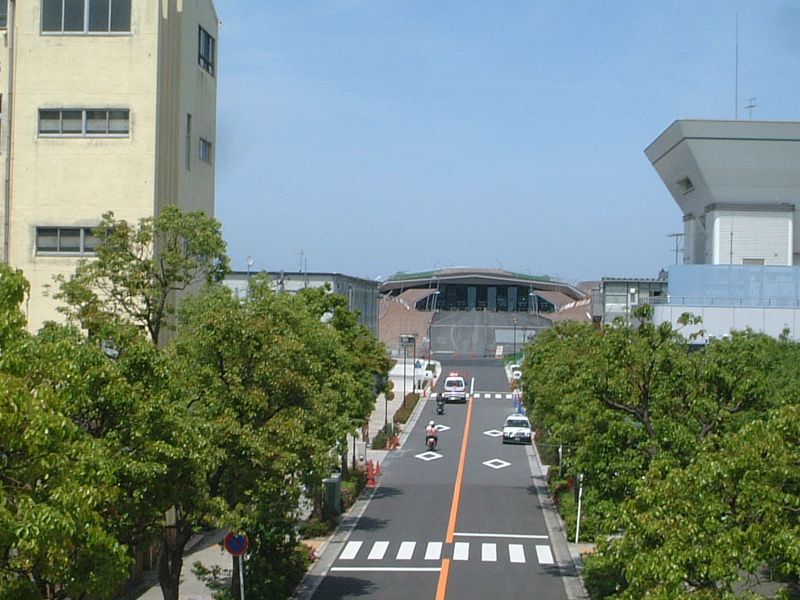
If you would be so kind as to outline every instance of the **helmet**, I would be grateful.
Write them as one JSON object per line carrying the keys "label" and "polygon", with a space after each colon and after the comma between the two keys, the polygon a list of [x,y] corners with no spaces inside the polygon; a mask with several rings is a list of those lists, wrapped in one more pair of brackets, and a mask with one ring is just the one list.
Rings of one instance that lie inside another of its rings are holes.
{"label": "helmet", "polygon": [[429,426],[434,426],[434,422],[432,419],[429,423]]}

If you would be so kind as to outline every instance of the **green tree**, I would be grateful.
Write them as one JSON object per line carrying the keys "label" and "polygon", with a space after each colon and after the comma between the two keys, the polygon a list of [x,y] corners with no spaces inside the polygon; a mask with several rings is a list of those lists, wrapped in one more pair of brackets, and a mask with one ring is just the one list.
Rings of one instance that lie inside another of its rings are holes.
{"label": "green tree", "polygon": [[63,312],[76,319],[87,331],[96,332],[110,321],[123,319],[143,327],[154,344],[161,342],[161,331],[169,324],[176,307],[176,295],[202,282],[221,280],[229,269],[229,261],[225,253],[225,244],[217,221],[201,212],[186,213],[174,205],[166,205],[156,217],[141,219],[136,226],[115,218],[113,212],[106,213],[95,232],[99,240],[93,259],[80,263],[73,276],[59,279],[60,289],[54,296],[67,304]]}
{"label": "green tree", "polygon": [[108,599],[125,577],[129,561],[125,547],[114,537],[111,525],[118,496],[112,458],[102,443],[93,439],[64,414],[66,405],[72,400],[68,382],[61,379],[41,380],[31,375],[45,363],[63,366],[71,360],[72,348],[64,347],[61,352],[44,356],[37,351],[36,340],[24,330],[25,320],[18,308],[28,287],[20,272],[13,272],[5,265],[0,265],[0,333],[2,344],[0,359],[0,476],[0,598],[84,598],[87,594]]}

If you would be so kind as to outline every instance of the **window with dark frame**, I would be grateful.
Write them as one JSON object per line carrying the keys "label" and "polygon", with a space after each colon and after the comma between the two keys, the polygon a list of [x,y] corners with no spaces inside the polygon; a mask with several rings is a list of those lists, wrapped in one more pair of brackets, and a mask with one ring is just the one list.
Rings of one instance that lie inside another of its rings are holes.
{"label": "window with dark frame", "polygon": [[130,114],[128,109],[39,109],[38,132],[40,136],[76,136],[99,137],[127,137],[130,132]]}
{"label": "window with dark frame", "polygon": [[[131,29],[131,0],[41,0],[41,32],[46,33],[88,33],[92,34],[115,33],[129,33]],[[4,6],[7,0],[0,0]]]}
{"label": "window with dark frame", "polygon": [[212,144],[207,140],[200,138],[199,151],[199,156],[200,160],[210,164],[212,163]]}
{"label": "window with dark frame", "polygon": [[192,115],[187,113],[186,124],[186,137],[185,142],[186,146],[185,153],[185,162],[186,170],[191,170],[192,139],[191,135]]}
{"label": "window with dark frame", "polygon": [[0,0],[0,29],[7,29],[8,4],[8,0]]}
{"label": "window with dark frame", "polygon": [[198,57],[198,63],[201,67],[212,75],[215,73],[215,40],[206,30],[199,26]]}
{"label": "window with dark frame", "polygon": [[94,228],[80,227],[36,227],[36,253],[61,253],[75,255],[94,254],[98,240],[92,232]]}

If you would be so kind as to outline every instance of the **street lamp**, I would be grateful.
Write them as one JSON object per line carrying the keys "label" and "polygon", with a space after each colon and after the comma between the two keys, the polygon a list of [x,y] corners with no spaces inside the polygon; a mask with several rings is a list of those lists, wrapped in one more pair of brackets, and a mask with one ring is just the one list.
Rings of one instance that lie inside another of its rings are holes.
{"label": "street lamp", "polygon": [[248,295],[249,297],[250,289],[250,281],[251,269],[254,264],[254,260],[252,256],[248,256],[246,260],[247,268],[247,277]]}
{"label": "street lamp", "polygon": [[406,407],[406,370],[407,352],[408,346],[413,344],[414,348],[414,353],[415,355],[416,343],[416,337],[412,334],[405,334],[400,336],[399,341],[403,349],[403,407]]}
{"label": "street lamp", "polygon": [[516,357],[517,341],[516,332],[517,318],[513,316],[513,348],[514,352],[513,352],[515,359]]}

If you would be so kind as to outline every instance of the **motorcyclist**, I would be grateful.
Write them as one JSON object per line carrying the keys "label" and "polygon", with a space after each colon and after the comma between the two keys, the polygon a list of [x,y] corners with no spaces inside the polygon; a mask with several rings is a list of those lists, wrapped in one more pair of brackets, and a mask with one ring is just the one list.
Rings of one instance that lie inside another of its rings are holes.
{"label": "motorcyclist", "polygon": [[433,438],[436,444],[438,445],[438,431],[435,426],[434,420],[431,420],[426,428],[426,445],[429,438]]}

